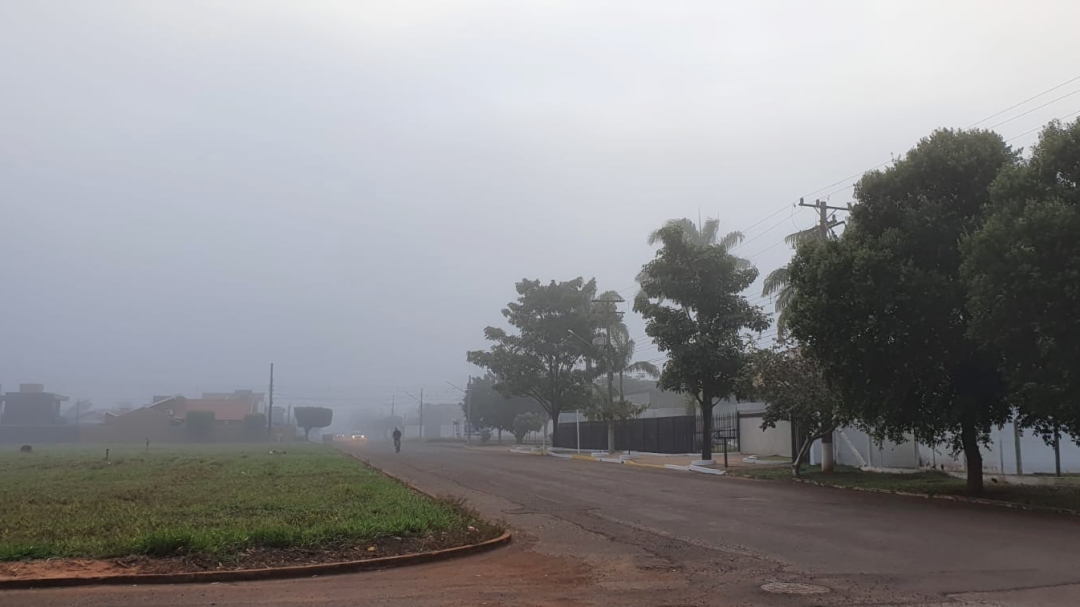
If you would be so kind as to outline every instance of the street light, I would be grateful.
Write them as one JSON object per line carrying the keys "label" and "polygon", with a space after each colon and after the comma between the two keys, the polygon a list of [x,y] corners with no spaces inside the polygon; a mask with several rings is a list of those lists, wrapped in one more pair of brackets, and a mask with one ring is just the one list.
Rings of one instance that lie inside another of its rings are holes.
{"label": "street light", "polygon": [[[463,389],[448,381],[446,383],[452,387],[460,391],[465,395],[466,407],[466,430],[467,444],[471,444],[471,400],[470,393],[466,390]],[[471,385],[471,375],[468,380]]]}
{"label": "street light", "polygon": [[[607,344],[606,338],[602,336],[594,337],[592,343],[582,337],[571,329],[567,329],[568,333],[583,343],[591,347],[601,347]],[[576,438],[576,450],[579,455],[581,451],[580,446],[580,426],[581,410],[577,408],[575,420]]]}

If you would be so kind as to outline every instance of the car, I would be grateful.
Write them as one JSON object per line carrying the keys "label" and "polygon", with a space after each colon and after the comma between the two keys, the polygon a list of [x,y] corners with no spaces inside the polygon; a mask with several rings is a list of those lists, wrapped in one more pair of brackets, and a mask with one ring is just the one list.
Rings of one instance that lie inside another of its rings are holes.
{"label": "car", "polygon": [[366,442],[366,436],[361,433],[354,433],[350,435],[350,440],[355,441],[362,442]]}

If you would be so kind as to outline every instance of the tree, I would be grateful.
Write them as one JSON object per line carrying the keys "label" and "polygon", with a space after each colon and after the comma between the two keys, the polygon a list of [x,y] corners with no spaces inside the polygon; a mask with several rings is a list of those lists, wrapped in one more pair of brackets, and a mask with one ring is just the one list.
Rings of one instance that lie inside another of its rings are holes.
{"label": "tree", "polygon": [[991,189],[992,210],[988,220],[965,241],[962,274],[967,286],[967,301],[971,314],[969,334],[983,345],[1001,354],[1000,368],[1007,382],[1009,402],[1018,407],[1018,424],[1032,428],[1050,444],[1057,442],[1061,429],[1080,437],[1080,410],[1077,406],[1077,396],[1080,392],[1080,326],[1075,319],[1080,303],[1080,127],[1080,120],[1066,126],[1054,121],[1044,129],[1029,161],[1002,174]]}
{"label": "tree", "polygon": [[837,391],[830,388],[817,361],[795,348],[776,347],[757,351],[752,354],[742,377],[744,383],[741,392],[764,401],[767,405],[761,429],[774,428],[779,421],[791,422],[793,432],[797,429],[803,441],[793,460],[792,469],[794,475],[799,477],[802,464],[811,445],[820,438],[823,442],[822,473],[833,472],[832,439],[835,429],[849,422],[844,404]]}
{"label": "tree", "polygon": [[305,430],[305,440],[309,440],[309,436],[311,429],[318,428],[323,428],[331,425],[333,420],[333,410],[325,407],[303,406],[293,408],[293,414],[298,425]]}
{"label": "tree", "polygon": [[214,411],[197,411],[188,411],[185,417],[185,423],[187,435],[190,442],[213,442],[216,425],[216,417]]}
{"label": "tree", "polygon": [[531,397],[522,397],[518,396],[508,397],[498,391],[496,378],[490,374],[483,377],[473,377],[466,388],[466,399],[461,405],[467,420],[473,429],[492,428],[498,430],[500,442],[503,431],[513,432],[515,418],[523,413],[539,413],[541,410],[538,403]]}
{"label": "tree", "polygon": [[512,430],[517,444],[522,444],[526,435],[530,432],[536,432],[541,430],[543,426],[543,420],[539,414],[532,412],[519,413],[513,420],[512,425]]}
{"label": "tree", "polygon": [[[790,282],[790,275],[789,266],[785,265],[774,270],[767,275],[763,282],[762,297],[774,297],[774,309],[777,315],[776,320],[777,336],[782,339],[786,336],[787,319],[785,311],[795,292]],[[785,243],[796,249],[800,244],[808,242],[816,242],[835,237],[830,230],[841,223],[834,219],[829,221],[827,227],[817,226],[790,234],[785,237]]]}
{"label": "tree", "polygon": [[[730,232],[720,237],[720,223],[718,218],[708,218],[701,226],[689,218],[669,219],[662,228],[652,231],[648,237],[647,242],[651,247],[662,241],[661,235],[664,229],[672,228],[680,230],[685,240],[691,245],[704,247],[715,246],[729,252],[744,240],[744,233],[737,231]],[[746,259],[735,257],[738,264],[742,267],[747,268],[752,267],[751,263]],[[647,278],[644,269],[636,276],[636,281],[640,284]]]}
{"label": "tree", "polygon": [[854,189],[857,202],[840,239],[799,245],[789,270],[795,293],[787,308],[789,329],[807,355],[818,362],[831,387],[837,390],[854,418],[877,438],[902,442],[908,432],[927,442],[949,441],[955,451],[964,451],[967,463],[967,489],[974,494],[982,491],[982,459],[978,448],[992,427],[1008,419],[1002,381],[994,357],[967,336],[966,288],[960,278],[960,237],[981,225],[989,202],[989,187],[1002,168],[1014,164],[1016,156],[995,132],[938,130],[887,169],[866,173]]}
{"label": "tree", "polygon": [[742,333],[747,329],[761,332],[769,326],[769,320],[760,308],[750,305],[741,294],[757,278],[757,270],[741,263],[721,245],[697,244],[687,239],[680,225],[668,225],[660,230],[658,237],[663,244],[655,259],[644,266],[640,292],[635,299],[634,309],[646,319],[646,333],[669,358],[661,371],[658,388],[692,394],[701,406],[704,425],[702,460],[712,460],[712,408],[715,400],[735,395],[736,381],[745,358],[748,344]]}
{"label": "tree", "polygon": [[595,280],[586,281],[578,278],[570,281],[544,285],[536,280],[524,280],[516,284],[518,299],[508,304],[503,314],[511,326],[517,329],[516,335],[498,327],[486,327],[484,336],[495,344],[488,350],[467,352],[467,361],[490,371],[497,379],[497,390],[508,396],[528,396],[536,400],[549,419],[554,420],[553,441],[557,439],[559,429],[558,418],[563,409],[582,399],[590,382],[586,370],[576,368],[586,346],[570,334],[591,335],[593,327],[590,315],[590,303],[596,292]]}

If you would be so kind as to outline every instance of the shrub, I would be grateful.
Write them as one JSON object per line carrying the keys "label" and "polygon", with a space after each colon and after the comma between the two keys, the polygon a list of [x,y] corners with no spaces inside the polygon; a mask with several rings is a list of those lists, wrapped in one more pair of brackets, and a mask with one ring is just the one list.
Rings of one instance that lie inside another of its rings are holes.
{"label": "shrub", "polygon": [[186,425],[188,442],[212,442],[214,438],[214,433],[216,421],[216,417],[214,411],[189,411],[186,416]]}

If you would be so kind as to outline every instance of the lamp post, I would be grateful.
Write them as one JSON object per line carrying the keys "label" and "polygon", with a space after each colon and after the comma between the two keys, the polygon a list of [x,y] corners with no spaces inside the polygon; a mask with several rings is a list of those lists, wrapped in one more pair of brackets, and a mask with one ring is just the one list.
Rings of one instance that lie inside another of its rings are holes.
{"label": "lamp post", "polygon": [[[467,440],[467,444],[471,443],[471,395],[469,391],[463,389],[448,381],[447,384],[463,393],[465,397],[466,413],[466,419],[465,421],[466,427],[465,431]],[[471,376],[469,376],[467,386],[471,385]]]}

